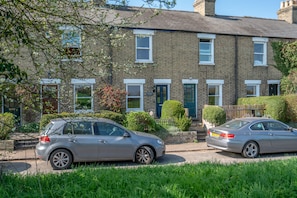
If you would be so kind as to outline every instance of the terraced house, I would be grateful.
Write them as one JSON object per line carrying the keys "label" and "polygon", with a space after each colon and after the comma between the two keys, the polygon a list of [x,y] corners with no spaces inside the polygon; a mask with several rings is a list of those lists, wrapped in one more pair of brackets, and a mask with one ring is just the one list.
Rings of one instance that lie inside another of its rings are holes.
{"label": "terraced house", "polygon": [[[138,19],[148,21],[144,23],[121,27],[125,33],[130,36],[125,42],[125,48],[113,49],[112,58],[118,65],[124,65],[129,62],[133,64],[128,73],[122,70],[114,71],[109,76],[109,82],[127,91],[126,102],[126,112],[135,111],[152,111],[155,117],[160,117],[163,101],[171,99],[182,101],[189,114],[194,119],[201,120],[202,109],[205,104],[220,105],[234,105],[239,97],[249,97],[275,95],[280,95],[280,80],[282,76],[280,72],[274,68],[273,51],[271,43],[277,41],[293,41],[297,39],[297,1],[283,1],[278,12],[278,19],[268,19],[249,17],[223,16],[215,14],[215,0],[194,0],[192,12],[184,11],[164,10],[155,17],[150,17],[153,11],[148,8],[126,7],[118,8],[112,12],[121,16],[129,16],[132,12],[141,9],[143,13]],[[97,112],[100,108],[97,103],[97,97],[94,91],[102,83],[102,79],[87,72],[79,76],[75,73],[68,79],[58,76],[50,76],[46,73],[40,81],[42,102],[52,102],[55,112]],[[69,52],[76,56],[75,61],[67,62],[73,66],[84,59],[84,46],[93,45],[92,42],[81,44],[81,33],[74,28],[64,26],[65,34],[62,38],[62,43],[68,43]],[[49,100],[46,96],[48,90],[55,95],[54,99]],[[92,50],[101,50],[100,45],[94,45]],[[4,101],[2,110],[6,110]],[[97,66],[91,64],[89,66],[95,68]],[[71,35],[70,41],[66,34]],[[63,104],[67,101],[69,105]]]}

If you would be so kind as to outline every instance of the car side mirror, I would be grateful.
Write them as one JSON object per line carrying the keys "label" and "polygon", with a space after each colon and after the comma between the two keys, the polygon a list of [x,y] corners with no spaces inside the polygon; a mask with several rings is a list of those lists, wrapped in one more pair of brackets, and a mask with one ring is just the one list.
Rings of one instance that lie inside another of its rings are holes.
{"label": "car side mirror", "polygon": [[123,135],[123,137],[127,138],[131,136],[130,135],[128,132],[125,132]]}

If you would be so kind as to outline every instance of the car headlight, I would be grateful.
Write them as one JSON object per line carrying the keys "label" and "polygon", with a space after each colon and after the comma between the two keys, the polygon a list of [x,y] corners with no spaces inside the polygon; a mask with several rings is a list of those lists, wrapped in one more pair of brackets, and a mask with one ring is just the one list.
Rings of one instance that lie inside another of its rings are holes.
{"label": "car headlight", "polygon": [[164,142],[163,141],[158,139],[157,142],[158,144],[163,145],[164,145]]}

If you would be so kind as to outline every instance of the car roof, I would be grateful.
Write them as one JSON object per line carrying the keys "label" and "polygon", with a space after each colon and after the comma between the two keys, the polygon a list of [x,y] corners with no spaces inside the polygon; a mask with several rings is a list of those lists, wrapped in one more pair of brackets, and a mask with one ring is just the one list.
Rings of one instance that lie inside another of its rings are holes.
{"label": "car roof", "polygon": [[250,122],[261,121],[277,121],[271,118],[263,117],[244,117],[242,118],[237,118],[233,120],[241,120]]}
{"label": "car roof", "polygon": [[102,122],[115,123],[114,121],[109,119],[103,118],[86,117],[65,117],[63,118],[56,118],[51,120],[51,122],[65,122],[63,123],[70,122],[74,122],[85,121],[98,122],[98,121]]}

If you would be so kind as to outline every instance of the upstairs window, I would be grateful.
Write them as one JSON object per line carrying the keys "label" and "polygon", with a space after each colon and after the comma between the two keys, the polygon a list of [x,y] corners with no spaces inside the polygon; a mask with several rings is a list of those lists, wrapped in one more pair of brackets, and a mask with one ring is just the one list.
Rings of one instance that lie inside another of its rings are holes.
{"label": "upstairs window", "polygon": [[62,30],[62,36],[61,38],[62,46],[64,49],[64,54],[66,59],[80,59],[81,57],[81,29],[78,28],[73,26],[63,26],[59,29]]}
{"label": "upstairs window", "polygon": [[151,63],[153,62],[152,51],[153,51],[152,44],[152,37],[154,34],[155,33],[151,30],[134,30],[133,32],[135,35],[135,46],[136,52],[135,50],[136,56],[136,60],[134,60],[138,63]]}
{"label": "upstairs window", "polygon": [[254,66],[267,66],[267,45],[268,39],[266,38],[261,38],[255,37],[253,38],[254,46]]}
{"label": "upstairs window", "polygon": [[216,37],[215,35],[211,34],[200,34],[201,33],[197,34],[197,36],[199,39],[199,64],[207,64],[214,65],[214,40]]}

